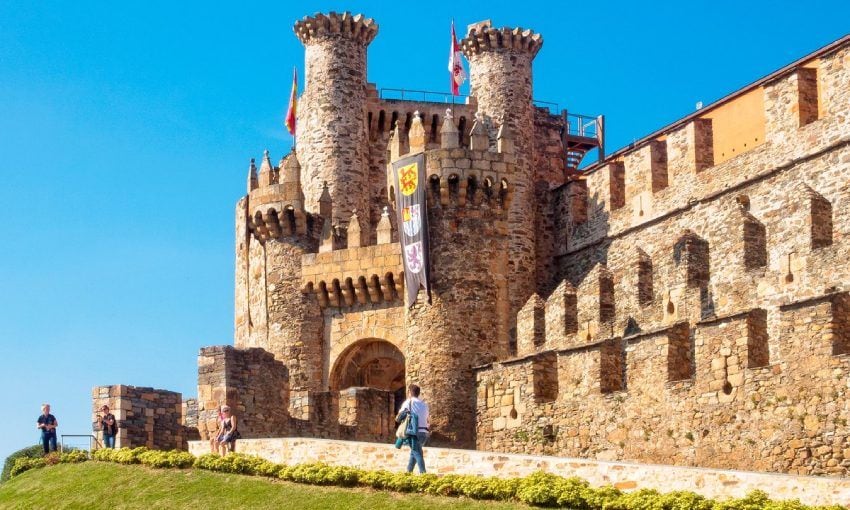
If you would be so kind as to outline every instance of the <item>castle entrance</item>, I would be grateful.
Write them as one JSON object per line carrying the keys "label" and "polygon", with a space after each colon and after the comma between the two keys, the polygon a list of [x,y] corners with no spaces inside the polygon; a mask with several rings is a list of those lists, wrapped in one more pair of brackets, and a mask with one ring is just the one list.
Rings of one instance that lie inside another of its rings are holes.
{"label": "castle entrance", "polygon": [[343,351],[337,359],[330,376],[330,389],[334,391],[343,390],[350,387],[368,387],[393,392],[395,396],[396,408],[398,408],[405,398],[405,362],[403,353],[394,345],[384,340],[372,338],[357,341]]}

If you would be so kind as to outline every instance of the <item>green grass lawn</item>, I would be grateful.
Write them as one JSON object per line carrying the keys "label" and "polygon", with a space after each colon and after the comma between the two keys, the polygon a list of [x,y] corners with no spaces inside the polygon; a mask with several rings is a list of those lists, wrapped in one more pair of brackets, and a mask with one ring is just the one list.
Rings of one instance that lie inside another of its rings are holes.
{"label": "green grass lawn", "polygon": [[109,463],[88,462],[80,464],[63,464],[30,471],[0,485],[0,509],[90,509],[101,507],[111,510],[124,509],[196,509],[236,510],[246,508],[255,509],[389,509],[469,509],[496,510],[531,507],[516,504],[474,501],[460,498],[445,498],[374,491],[365,489],[326,488],[239,475],[224,474],[193,469],[181,470],[156,470],[141,466],[129,466]]}

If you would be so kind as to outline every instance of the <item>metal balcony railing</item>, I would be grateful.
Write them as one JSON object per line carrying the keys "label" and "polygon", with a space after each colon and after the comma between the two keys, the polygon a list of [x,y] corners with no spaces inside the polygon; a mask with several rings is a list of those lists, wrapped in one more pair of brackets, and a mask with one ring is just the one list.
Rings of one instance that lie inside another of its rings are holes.
{"label": "metal balcony railing", "polygon": [[584,115],[567,113],[565,119],[565,127],[569,135],[598,139],[602,131],[602,123],[599,117],[593,117]]}
{"label": "metal balcony railing", "polygon": [[379,92],[380,99],[393,100],[414,101],[435,103],[448,104],[465,104],[469,95],[459,95],[455,96],[450,93],[419,90],[405,89],[381,88]]}

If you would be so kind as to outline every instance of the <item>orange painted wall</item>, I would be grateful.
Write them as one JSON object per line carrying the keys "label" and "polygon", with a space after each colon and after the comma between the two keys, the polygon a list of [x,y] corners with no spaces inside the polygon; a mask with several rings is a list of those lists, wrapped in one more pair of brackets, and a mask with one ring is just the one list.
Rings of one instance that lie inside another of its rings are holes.
{"label": "orange painted wall", "polygon": [[708,118],[712,120],[714,151],[714,163],[719,164],[741,153],[749,150],[763,143],[765,135],[764,90],[760,87],[706,112],[701,118]]}

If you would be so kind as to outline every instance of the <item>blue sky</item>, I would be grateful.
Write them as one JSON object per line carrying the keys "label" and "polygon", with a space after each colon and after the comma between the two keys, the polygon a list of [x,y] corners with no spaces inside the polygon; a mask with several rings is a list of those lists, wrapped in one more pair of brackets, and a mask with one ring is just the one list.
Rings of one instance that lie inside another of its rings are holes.
{"label": "blue sky", "polygon": [[362,2],[236,3],[214,2],[30,2],[0,1],[0,257],[0,382],[5,430],[0,439],[0,457],[36,441],[35,423],[41,401],[51,401],[64,434],[88,433],[92,386],[121,383],[170,389],[192,397],[196,392],[196,355],[201,346],[232,343],[233,257],[233,206],[244,190],[247,162],[268,147],[276,161],[291,146],[282,126],[294,64],[303,70],[303,51],[290,29],[297,18],[317,11],[352,10],[375,18],[381,29],[369,52],[369,79],[380,87],[446,91],[449,20],[455,18],[460,34],[467,24],[490,17],[495,25],[528,26],[542,33],[546,42],[535,62],[534,96],[577,113],[606,114],[610,151],[693,111],[696,101],[708,103],[846,34],[850,2],[817,1],[818,10],[803,12],[798,1],[708,2],[440,2],[418,3]]}

